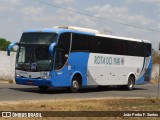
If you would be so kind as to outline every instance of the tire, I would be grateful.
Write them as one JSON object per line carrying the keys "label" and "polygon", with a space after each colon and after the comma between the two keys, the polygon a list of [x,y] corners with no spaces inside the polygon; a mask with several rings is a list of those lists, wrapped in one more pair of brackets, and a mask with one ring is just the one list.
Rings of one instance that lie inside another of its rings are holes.
{"label": "tire", "polygon": [[127,90],[133,90],[135,83],[134,84],[135,80],[134,77],[130,76],[128,80],[128,85],[126,87]]}
{"label": "tire", "polygon": [[44,91],[50,88],[47,86],[39,86],[39,89]]}
{"label": "tire", "polygon": [[76,78],[73,78],[72,83],[70,88],[70,92],[74,93],[78,92],[78,91],[80,87],[80,85],[78,81],[78,78],[74,77]]}

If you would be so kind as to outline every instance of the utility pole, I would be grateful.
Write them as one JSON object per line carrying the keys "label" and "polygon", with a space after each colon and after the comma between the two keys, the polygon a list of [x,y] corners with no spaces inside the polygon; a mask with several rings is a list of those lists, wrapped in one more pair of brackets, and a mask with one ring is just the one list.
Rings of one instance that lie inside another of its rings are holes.
{"label": "utility pole", "polygon": [[[159,95],[160,85],[160,59],[159,62],[159,74],[158,85],[158,89],[157,96],[159,99]],[[160,42],[159,44],[159,52],[160,50]]]}

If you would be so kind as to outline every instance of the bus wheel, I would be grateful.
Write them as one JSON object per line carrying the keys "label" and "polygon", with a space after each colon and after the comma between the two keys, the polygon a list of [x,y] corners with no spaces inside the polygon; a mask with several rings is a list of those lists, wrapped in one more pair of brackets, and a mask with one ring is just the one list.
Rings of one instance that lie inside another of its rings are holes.
{"label": "bus wheel", "polygon": [[39,86],[39,89],[44,91],[45,90],[46,90],[50,87],[46,86]]}
{"label": "bus wheel", "polygon": [[78,91],[80,87],[78,80],[78,78],[74,77],[72,81],[72,84],[70,88],[70,91],[74,93],[78,92]]}
{"label": "bus wheel", "polygon": [[125,87],[129,90],[133,90],[135,82],[134,84],[134,80],[135,81],[134,77],[130,76],[128,80],[128,85]]}

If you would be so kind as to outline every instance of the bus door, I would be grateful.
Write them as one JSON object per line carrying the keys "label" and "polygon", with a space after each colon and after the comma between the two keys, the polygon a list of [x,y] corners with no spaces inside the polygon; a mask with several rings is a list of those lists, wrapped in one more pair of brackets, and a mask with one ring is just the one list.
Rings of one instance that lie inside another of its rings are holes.
{"label": "bus door", "polygon": [[56,82],[56,85],[59,86],[69,86],[70,84],[69,77],[71,76],[69,76],[71,71],[70,70],[68,65],[68,61],[70,53],[71,37],[71,33],[62,33],[59,38],[58,44],[57,45],[55,55],[56,53],[54,65],[54,69],[55,73],[54,74]]}

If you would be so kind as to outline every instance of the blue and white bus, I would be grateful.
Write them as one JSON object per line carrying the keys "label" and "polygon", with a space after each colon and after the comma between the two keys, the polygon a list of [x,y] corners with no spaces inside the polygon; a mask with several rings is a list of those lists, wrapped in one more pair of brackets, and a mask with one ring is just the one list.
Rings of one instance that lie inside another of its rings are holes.
{"label": "blue and white bus", "polygon": [[18,49],[17,53],[15,71],[15,80],[17,84],[38,86],[42,90],[46,90],[50,87],[64,87],[69,88],[73,92],[77,92],[80,87],[89,86],[125,86],[127,89],[132,90],[135,84],[143,84],[148,82],[151,80],[152,60],[152,53],[151,55],[152,47],[150,41],[130,38],[120,37],[100,34],[97,30],[88,29],[70,26],[66,27],[57,27],[46,29],[36,29],[28,30],[23,33],[19,43],[13,43],[8,46],[8,55],[10,55],[10,50],[14,45],[18,45]]}

